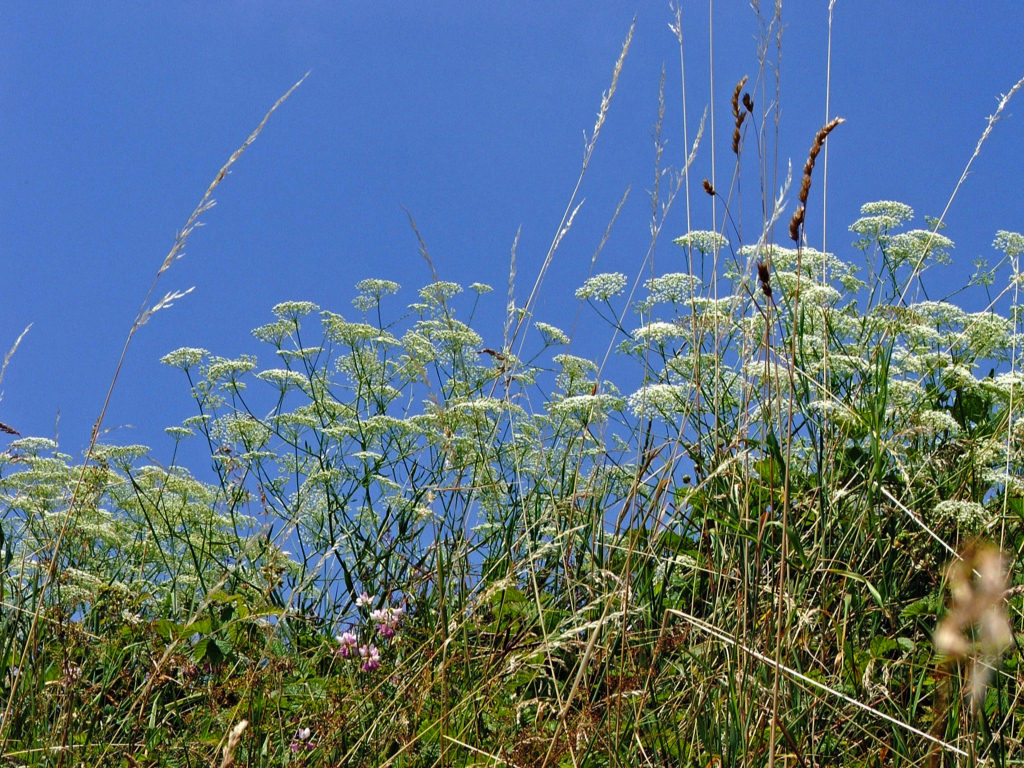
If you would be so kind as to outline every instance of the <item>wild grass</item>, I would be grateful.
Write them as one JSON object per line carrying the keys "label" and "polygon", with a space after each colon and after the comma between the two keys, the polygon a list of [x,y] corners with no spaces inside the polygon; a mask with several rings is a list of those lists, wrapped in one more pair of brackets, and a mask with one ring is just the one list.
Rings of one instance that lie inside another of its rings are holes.
{"label": "wild grass", "polygon": [[[911,206],[893,201],[867,202],[838,254],[812,248],[806,235],[821,154],[842,130],[833,114],[806,132],[812,142],[795,201],[777,175],[770,55],[781,24],[778,8],[759,20],[761,70],[732,89],[731,171],[696,182],[689,169],[703,147],[703,118],[680,168],[663,168],[663,97],[656,122],[650,244],[634,275],[593,271],[574,293],[586,320],[570,335],[535,314],[545,276],[578,209],[578,196],[628,52],[631,29],[588,141],[581,172],[528,298],[518,304],[514,248],[503,347],[489,349],[474,326],[475,309],[492,298],[490,286],[435,279],[413,295],[388,279],[363,280],[345,312],[302,301],[281,302],[255,334],[271,363],[183,346],[165,356],[195,400],[196,414],[168,433],[207,447],[214,477],[150,459],[147,447],[100,444],[98,425],[82,462],[44,438],[17,438],[1,456],[0,685],[6,703],[0,728],[3,761],[16,766],[757,766],[1011,765],[1022,761],[1017,649],[1024,449],[1019,421],[1021,233],[998,232],[992,245],[1003,261],[976,279],[1006,288],[981,312],[920,297],[915,287],[948,265],[952,244],[937,219],[916,230]],[[756,237],[741,235],[739,181],[752,167],[761,196]],[[170,268],[231,164],[259,132],[258,128],[213,182],[156,276]],[[653,253],[665,231],[687,269],[655,273]],[[607,354],[595,361],[571,353],[579,335],[606,330]],[[182,296],[173,292],[151,307],[147,296],[127,343],[151,313]],[[706,218],[694,211],[702,187],[712,205]],[[673,25],[683,57],[683,24],[678,12]]]}

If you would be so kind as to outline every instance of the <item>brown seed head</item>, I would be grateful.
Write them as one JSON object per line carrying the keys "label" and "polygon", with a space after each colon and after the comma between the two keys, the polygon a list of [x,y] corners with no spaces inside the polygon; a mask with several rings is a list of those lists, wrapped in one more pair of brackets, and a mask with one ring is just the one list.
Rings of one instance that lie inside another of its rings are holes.
{"label": "brown seed head", "polygon": [[772,298],[772,289],[770,283],[770,278],[769,265],[762,261],[757,262],[757,268],[758,278],[762,291],[766,297]]}
{"label": "brown seed head", "polygon": [[739,101],[741,92],[743,87],[749,78],[745,76],[736,84],[731,101],[734,118],[739,119],[741,114],[739,108]]}
{"label": "brown seed head", "polygon": [[799,230],[804,221],[806,204],[808,199],[811,183],[811,179],[817,156],[820,152],[826,138],[845,119],[837,117],[825,125],[817,132],[804,167],[804,172],[798,197],[800,205],[791,220],[789,230],[790,236],[795,242],[799,242]]}
{"label": "brown seed head", "polygon": [[845,119],[837,117],[822,127],[818,132],[810,149],[808,159],[804,167],[804,172],[799,199],[802,204],[806,204],[811,182],[811,175],[818,155],[823,145],[826,138]]}
{"label": "brown seed head", "polygon": [[805,214],[805,207],[801,204],[791,219],[789,227],[789,234],[791,239],[795,242],[799,243],[800,237],[800,228],[804,222]]}
{"label": "brown seed head", "polygon": [[[736,85],[731,101],[732,109],[734,117],[734,130],[732,138],[732,149],[733,153],[738,155],[741,136],[741,128],[747,113],[740,110],[739,106],[740,94],[743,87],[749,78],[745,75]],[[744,95],[744,106],[749,99],[749,95]]]}

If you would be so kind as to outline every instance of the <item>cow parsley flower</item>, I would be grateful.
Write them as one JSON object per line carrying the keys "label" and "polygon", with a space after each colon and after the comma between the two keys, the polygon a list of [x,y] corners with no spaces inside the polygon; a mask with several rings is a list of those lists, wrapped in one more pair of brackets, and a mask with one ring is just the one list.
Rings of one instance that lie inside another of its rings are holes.
{"label": "cow parsley flower", "polygon": [[877,236],[888,230],[893,229],[913,219],[914,213],[911,207],[903,203],[892,201],[878,201],[864,204],[860,211],[862,217],[849,227],[850,231],[866,237]]}
{"label": "cow parsley flower", "polygon": [[1014,232],[998,230],[992,245],[996,249],[1001,251],[1011,258],[1021,255],[1024,251],[1024,235]]}
{"label": "cow parsley flower", "polygon": [[356,289],[362,293],[372,296],[378,299],[385,295],[391,295],[397,293],[400,288],[399,283],[389,280],[372,278],[362,280],[355,284]]}
{"label": "cow parsley flower", "polygon": [[300,318],[320,309],[317,305],[312,302],[306,301],[287,301],[279,303],[272,308],[272,313],[282,320],[289,320],[296,324]]}
{"label": "cow parsley flower", "polygon": [[572,395],[550,401],[547,405],[548,413],[555,418],[562,418],[573,417],[584,423],[603,419],[606,413],[613,411],[621,406],[621,399],[609,394],[603,393],[599,394],[588,394]]}
{"label": "cow parsley flower", "polygon": [[660,321],[654,321],[633,331],[633,337],[638,342],[663,346],[670,342],[685,339],[687,335],[686,329],[675,323]]}
{"label": "cow parsley flower", "polygon": [[650,292],[646,303],[652,306],[657,303],[680,303],[688,301],[693,297],[701,283],[700,279],[687,273],[677,272],[667,274],[647,280],[643,286]]}
{"label": "cow parsley flower", "polygon": [[683,411],[686,404],[685,399],[686,390],[683,386],[667,384],[650,384],[633,393],[628,398],[628,408],[639,418],[653,418]]}
{"label": "cow parsley flower", "polygon": [[160,358],[160,363],[172,367],[176,367],[186,371],[198,364],[209,354],[207,350],[202,348],[182,347],[167,354]]}
{"label": "cow parsley flower", "polygon": [[295,389],[304,390],[308,384],[308,380],[306,376],[295,371],[284,369],[268,369],[257,374],[256,378],[274,386],[283,393],[291,389]]}
{"label": "cow parsley flower", "polygon": [[981,504],[975,502],[962,500],[945,500],[938,503],[935,507],[933,513],[938,520],[962,526],[972,530],[982,526],[990,515]]}
{"label": "cow parsley flower", "polygon": [[592,360],[568,354],[560,354],[553,357],[553,362],[560,366],[561,370],[556,377],[556,384],[567,394],[578,394],[585,390],[589,391],[594,387],[589,375],[597,372],[597,366]]}
{"label": "cow parsley flower", "polygon": [[605,301],[623,291],[627,281],[624,274],[617,272],[613,273],[601,273],[588,278],[581,287],[575,291],[576,298],[582,300],[590,300]]}
{"label": "cow parsley flower", "polygon": [[543,337],[545,345],[550,346],[568,344],[569,340],[568,336],[560,329],[547,323],[541,322],[535,322],[534,326],[538,332],[540,332]]}
{"label": "cow parsley flower", "polygon": [[673,242],[683,248],[693,248],[703,255],[708,255],[716,253],[728,245],[728,240],[722,235],[717,232],[697,230],[688,233],[673,240]]}
{"label": "cow parsley flower", "polygon": [[260,326],[254,329],[250,332],[257,340],[272,344],[279,348],[295,329],[295,324],[287,320],[278,319],[271,323]]}
{"label": "cow parsley flower", "polygon": [[428,304],[441,304],[462,292],[463,288],[458,283],[447,281],[437,281],[421,288],[419,292],[420,297]]}

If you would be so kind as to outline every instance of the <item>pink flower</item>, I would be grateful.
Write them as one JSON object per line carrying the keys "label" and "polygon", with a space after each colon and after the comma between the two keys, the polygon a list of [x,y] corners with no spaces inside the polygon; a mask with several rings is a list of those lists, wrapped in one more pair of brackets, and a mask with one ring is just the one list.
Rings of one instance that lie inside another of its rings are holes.
{"label": "pink flower", "polygon": [[357,607],[361,608],[370,605],[375,599],[375,597],[370,595],[364,591],[364,592],[357,596],[355,603]]}
{"label": "pink flower", "polygon": [[314,740],[311,729],[307,728],[299,728],[290,745],[291,752],[297,752],[301,750],[311,750],[315,748]]}
{"label": "pink flower", "polygon": [[358,641],[357,637],[352,633],[347,631],[335,637],[340,646],[336,653],[347,659],[350,656],[352,648],[357,645]]}
{"label": "pink flower", "polygon": [[370,612],[369,617],[372,621],[376,622],[376,630],[385,638],[390,638],[394,636],[398,625],[404,612],[402,608],[390,608],[377,609]]}
{"label": "pink flower", "polygon": [[359,655],[364,661],[361,669],[365,672],[374,671],[380,667],[380,656],[379,651],[373,644],[368,645],[363,645],[359,647]]}

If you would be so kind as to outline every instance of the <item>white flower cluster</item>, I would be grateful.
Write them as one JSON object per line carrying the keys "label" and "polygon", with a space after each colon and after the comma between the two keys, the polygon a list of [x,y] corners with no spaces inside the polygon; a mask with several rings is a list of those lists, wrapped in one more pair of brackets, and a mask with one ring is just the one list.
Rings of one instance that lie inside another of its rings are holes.
{"label": "white flower cluster", "polygon": [[630,395],[627,402],[629,409],[639,418],[663,418],[669,415],[684,412],[688,407],[686,395],[688,390],[684,386],[668,384],[651,384],[644,387]]}
{"label": "white flower cluster", "polygon": [[1021,255],[1024,251],[1024,235],[1014,232],[998,230],[992,245],[996,249],[1001,251],[1011,258]]}
{"label": "white flower cluster", "polygon": [[960,426],[947,410],[925,410],[916,414],[915,420],[921,430],[931,434],[949,433],[951,435],[955,435],[959,434],[961,430]]}
{"label": "white flower cluster", "polygon": [[704,255],[713,254],[728,246],[728,240],[722,235],[717,232],[699,230],[690,232],[673,240],[673,242],[683,248],[692,248]]}
{"label": "white flower cluster", "polygon": [[608,394],[592,394],[594,395],[585,394],[569,396],[549,402],[547,407],[549,415],[553,417],[575,418],[584,423],[603,419],[606,413],[617,409],[621,404],[621,399]]}
{"label": "white flower cluster", "polygon": [[462,286],[454,282],[446,281],[437,281],[421,288],[419,292],[420,297],[428,304],[440,305],[462,292]]}
{"label": "white flower cluster", "polygon": [[686,339],[688,335],[687,330],[679,324],[661,321],[654,321],[633,331],[633,338],[642,344],[650,344],[662,346],[675,341]]}
{"label": "white flower cluster", "polygon": [[295,371],[284,369],[268,369],[257,374],[256,378],[274,386],[283,393],[291,389],[305,390],[308,386],[308,380],[306,376]]}
{"label": "white flower cluster", "polygon": [[677,272],[667,274],[647,280],[643,286],[648,290],[649,295],[646,303],[650,306],[659,303],[671,303],[676,304],[686,302],[693,298],[701,283],[698,277],[685,273]]}
{"label": "white flower cluster", "polygon": [[398,292],[400,285],[396,282],[390,280],[373,278],[359,281],[356,285],[356,289],[362,293],[379,299],[381,297],[385,295],[392,295]]}
{"label": "white flower cluster", "polygon": [[914,265],[921,264],[927,260],[948,265],[950,261],[948,251],[953,248],[954,244],[952,240],[931,230],[915,229],[891,236],[888,240],[887,247],[890,259],[896,264],[908,263]]}
{"label": "white flower cluster", "polygon": [[888,230],[893,229],[913,219],[914,213],[911,207],[902,203],[893,201],[878,201],[862,205],[860,212],[862,217],[852,224],[849,228],[852,232],[867,237],[876,236]]}
{"label": "white flower cluster", "polygon": [[286,339],[295,331],[295,324],[287,319],[278,319],[271,323],[260,326],[252,330],[251,333],[257,340],[272,344],[277,347],[281,347]]}
{"label": "white flower cluster", "polygon": [[938,503],[933,510],[934,515],[939,521],[955,524],[973,530],[982,527],[991,516],[982,505],[975,502],[960,500],[945,500]]}
{"label": "white flower cluster", "polygon": [[342,343],[350,347],[355,347],[361,344],[368,343],[391,345],[397,345],[398,341],[389,333],[367,323],[351,322],[345,320],[342,316],[331,313],[325,313],[322,320],[325,335],[329,340]]}
{"label": "white flower cluster", "polygon": [[617,272],[613,273],[601,273],[587,279],[582,286],[575,291],[576,298],[582,300],[590,300],[605,301],[612,297],[621,293],[626,285],[627,280],[624,274]]}
{"label": "white flower cluster", "polygon": [[320,308],[312,302],[304,301],[286,301],[275,305],[272,309],[273,314],[282,320],[289,320],[296,324],[300,318],[317,311]]}
{"label": "white flower cluster", "polygon": [[596,364],[591,360],[568,354],[560,354],[553,357],[553,362],[562,368],[556,378],[556,384],[562,391],[568,394],[575,394],[592,389],[593,382],[590,378],[590,374],[595,374],[598,369]]}
{"label": "white flower cluster", "polygon": [[480,416],[485,416],[491,413],[496,412],[500,413],[506,410],[510,406],[507,402],[498,398],[485,396],[453,403],[449,406],[454,410],[460,411],[464,413],[473,414]]}
{"label": "white flower cluster", "polygon": [[187,347],[182,347],[163,356],[160,360],[162,364],[183,369],[187,371],[192,367],[199,364],[209,353],[206,349]]}
{"label": "white flower cluster", "polygon": [[542,336],[546,346],[552,346],[568,344],[569,340],[568,336],[560,329],[555,326],[542,322],[537,322],[533,324],[535,328]]}
{"label": "white flower cluster", "polygon": [[205,378],[212,383],[219,381],[224,388],[235,390],[244,389],[244,384],[238,380],[239,377],[254,370],[257,366],[256,356],[242,354],[239,358],[233,359],[218,357],[211,358],[204,372]]}

